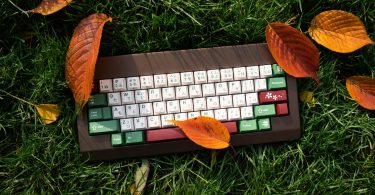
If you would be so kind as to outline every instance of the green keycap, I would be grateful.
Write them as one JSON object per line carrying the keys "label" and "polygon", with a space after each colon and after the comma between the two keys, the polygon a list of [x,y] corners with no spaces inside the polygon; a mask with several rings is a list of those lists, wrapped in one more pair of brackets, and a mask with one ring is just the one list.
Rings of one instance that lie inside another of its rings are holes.
{"label": "green keycap", "polygon": [[273,72],[273,76],[285,75],[285,72],[281,69],[282,68],[277,65],[278,64],[273,64],[272,66]]}
{"label": "green keycap", "polygon": [[259,119],[258,122],[259,130],[266,130],[271,128],[270,120],[269,118],[265,118],[263,119]]}
{"label": "green keycap", "polygon": [[110,120],[106,121],[90,122],[89,123],[89,133],[90,135],[107,134],[120,132],[120,127],[119,120]]}
{"label": "green keycap", "polygon": [[111,134],[111,140],[112,146],[119,146],[124,144],[124,138],[123,133],[118,133],[114,134]]}
{"label": "green keycap", "polygon": [[88,101],[88,106],[91,107],[96,107],[107,106],[107,94],[94,94],[96,95],[91,95]]}
{"label": "green keycap", "polygon": [[275,89],[286,88],[286,81],[285,77],[276,77],[272,78],[269,78],[268,81],[268,89]]}
{"label": "green keycap", "polygon": [[273,104],[269,104],[267,105],[259,105],[254,107],[254,113],[255,117],[259,117],[274,116],[276,114],[275,111],[275,105]]}
{"label": "green keycap", "polygon": [[256,119],[252,119],[254,120],[243,120],[239,121],[239,130],[242,134],[242,132],[257,131],[258,130],[257,123]]}
{"label": "green keycap", "polygon": [[145,132],[141,131],[132,131],[130,132],[126,132],[125,135],[125,143],[128,144],[139,143],[144,142],[144,137],[143,133]]}
{"label": "green keycap", "polygon": [[112,119],[112,111],[111,107],[104,107],[102,108],[103,120],[107,120]]}
{"label": "green keycap", "polygon": [[102,120],[103,118],[102,112],[102,108],[90,108],[88,112],[88,117],[89,121]]}

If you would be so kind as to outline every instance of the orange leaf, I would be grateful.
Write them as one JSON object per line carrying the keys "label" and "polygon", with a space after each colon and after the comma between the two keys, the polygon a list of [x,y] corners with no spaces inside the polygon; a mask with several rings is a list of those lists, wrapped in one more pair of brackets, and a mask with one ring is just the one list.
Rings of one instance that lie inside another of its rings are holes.
{"label": "orange leaf", "polygon": [[48,15],[56,12],[67,6],[73,0],[43,0],[36,8],[29,10],[26,12],[33,13],[38,13],[44,15]]}
{"label": "orange leaf", "polygon": [[57,120],[58,115],[59,117],[60,111],[57,105],[55,104],[40,104],[38,105],[34,105],[36,108],[44,124],[49,124]]}
{"label": "orange leaf", "polygon": [[267,25],[266,30],[266,40],[270,51],[272,55],[283,70],[289,74],[295,77],[312,77],[318,84],[317,74],[316,72],[318,68],[319,64],[319,51],[311,41],[302,33],[296,29],[282,23],[275,22]]}
{"label": "orange leaf", "polygon": [[98,14],[93,14],[87,17],[81,21],[75,29],[69,47],[66,57],[65,69],[65,73],[67,81],[69,86],[72,91],[76,103],[83,107],[87,102],[89,98],[91,92],[94,74],[96,60],[97,60],[102,32],[104,25],[107,21],[112,21],[112,18],[107,16],[108,15],[100,13]]}
{"label": "orange leaf", "polygon": [[375,44],[369,37],[363,24],[360,19],[356,16],[350,13],[340,10],[329,10],[321,13],[314,17],[311,23],[310,27],[308,31],[310,35],[315,41],[329,49],[333,51],[343,53],[347,53],[352,52],[368,44]]}
{"label": "orange leaf", "polygon": [[171,122],[175,124],[182,129],[182,130],[190,140],[203,147],[213,149],[220,149],[225,148],[229,146],[230,137],[228,129],[219,121],[215,119],[208,117],[203,117],[201,116],[199,117],[183,121],[172,120]]}
{"label": "orange leaf", "polygon": [[375,110],[375,79],[369,77],[363,76],[351,76],[353,77],[349,77],[346,81],[346,86],[348,91],[350,95],[358,104],[367,109],[371,110]]}

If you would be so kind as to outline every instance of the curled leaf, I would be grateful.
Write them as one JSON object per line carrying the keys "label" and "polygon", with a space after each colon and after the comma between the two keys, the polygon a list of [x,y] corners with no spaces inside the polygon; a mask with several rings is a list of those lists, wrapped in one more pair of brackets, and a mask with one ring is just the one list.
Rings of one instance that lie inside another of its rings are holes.
{"label": "curled leaf", "polygon": [[144,159],[143,161],[142,159],[142,165],[139,167],[137,169],[135,173],[135,183],[130,187],[130,191],[132,195],[141,195],[145,187],[147,180],[150,168],[150,165],[148,160]]}
{"label": "curled leaf", "polygon": [[309,91],[303,91],[302,94],[301,92],[299,97],[301,102],[307,103],[309,106],[314,107],[316,103],[316,99],[313,96],[313,92]]}
{"label": "curled leaf", "polygon": [[229,146],[230,136],[228,129],[219,121],[215,119],[208,117],[203,117],[201,116],[199,117],[183,121],[172,120],[171,122],[175,124],[182,129],[182,130],[190,140],[203,147],[213,149],[220,149],[225,148]]}
{"label": "curled leaf", "polygon": [[58,107],[58,105],[54,104],[41,104],[37,105],[34,105],[38,112],[44,124],[49,124],[57,120],[58,117],[60,113],[60,111]]}
{"label": "curled leaf", "polygon": [[102,13],[97,14],[93,14],[83,19],[74,30],[74,33],[71,39],[68,51],[66,56],[65,69],[65,75],[68,82],[69,87],[73,94],[75,100],[78,105],[82,108],[87,102],[89,98],[91,92],[94,74],[96,60],[97,60],[102,32],[104,25],[107,21],[112,21],[112,18]]}
{"label": "curled leaf", "polygon": [[44,15],[48,15],[56,12],[67,6],[73,0],[43,0],[36,8],[29,10],[26,12],[33,13],[38,13]]}
{"label": "curled leaf", "polygon": [[371,110],[375,110],[375,79],[369,77],[363,76],[351,76],[353,77],[349,77],[346,81],[346,86],[348,91],[350,95],[358,104],[367,109]]}
{"label": "curled leaf", "polygon": [[266,40],[270,51],[272,55],[275,59],[281,68],[289,74],[295,77],[311,77],[318,83],[319,83],[316,72],[319,66],[319,51],[311,41],[302,33],[296,29],[282,23],[275,22],[267,25],[266,30]]}
{"label": "curled leaf", "polygon": [[365,27],[361,21],[358,17],[350,13],[340,10],[331,10],[322,12],[313,18],[310,27],[308,31],[310,35],[315,41],[329,49],[333,51],[343,53],[347,53],[352,52],[368,44],[375,44],[369,37],[366,31]]}

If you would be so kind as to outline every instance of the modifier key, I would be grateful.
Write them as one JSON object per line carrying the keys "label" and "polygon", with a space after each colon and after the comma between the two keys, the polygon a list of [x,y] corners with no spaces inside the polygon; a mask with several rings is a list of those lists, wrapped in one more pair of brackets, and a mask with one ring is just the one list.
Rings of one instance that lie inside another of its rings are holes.
{"label": "modifier key", "polygon": [[92,135],[108,134],[120,132],[120,127],[119,120],[109,120],[107,121],[90,122],[89,125],[89,134]]}

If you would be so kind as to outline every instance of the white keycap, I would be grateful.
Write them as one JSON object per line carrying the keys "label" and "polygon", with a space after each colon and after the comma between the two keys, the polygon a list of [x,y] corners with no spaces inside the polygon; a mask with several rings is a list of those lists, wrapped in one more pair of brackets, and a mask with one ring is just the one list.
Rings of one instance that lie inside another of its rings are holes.
{"label": "white keycap", "polygon": [[216,82],[220,82],[220,70],[208,70],[207,73],[208,81],[209,83]]}
{"label": "white keycap", "polygon": [[207,83],[207,76],[206,71],[196,71],[195,70],[194,75],[195,84],[198,84]]}
{"label": "white keycap", "polygon": [[174,115],[172,114],[169,114],[165,115],[161,115],[161,119],[162,127],[170,127],[175,125],[172,123],[166,121],[173,120],[174,120]]}
{"label": "white keycap", "polygon": [[220,83],[215,83],[216,95],[227,95],[228,93],[228,87],[227,82],[222,82]]}
{"label": "white keycap", "polygon": [[148,116],[153,115],[153,110],[152,106],[153,107],[152,103],[146,103],[142,104],[139,104],[140,110],[140,116]]}
{"label": "white keycap", "polygon": [[218,109],[220,108],[219,97],[217,96],[213,96],[215,97],[207,97],[207,109]]}
{"label": "white keycap", "polygon": [[131,77],[127,78],[127,89],[130,90],[135,90],[140,89],[140,82],[139,77]]}
{"label": "white keycap", "polygon": [[188,87],[186,86],[179,86],[181,87],[177,87],[175,88],[176,92],[176,99],[184,99],[189,98],[188,89]]}
{"label": "white keycap", "polygon": [[244,119],[249,119],[253,118],[253,107],[251,106],[247,106],[249,107],[241,107],[241,118]]}
{"label": "white keycap", "polygon": [[178,113],[180,114],[175,114],[174,116],[175,120],[177,120],[182,121],[187,120],[187,113]]}
{"label": "white keycap", "polygon": [[180,111],[179,100],[176,100],[172,101],[167,101],[167,110],[168,114],[177,113],[181,112]]}
{"label": "white keycap", "polygon": [[202,94],[201,85],[190,85],[189,88],[189,92],[190,98],[201,97],[202,97]]}
{"label": "white keycap", "polygon": [[167,78],[166,74],[161,74],[159,75],[154,75],[154,83],[156,88],[167,87]]}
{"label": "white keycap", "polygon": [[231,68],[227,69],[222,69],[220,70],[221,74],[221,81],[232,81],[233,79],[233,69]]}
{"label": "white keycap", "polygon": [[271,77],[272,75],[272,66],[270,65],[261,65],[263,66],[259,66],[260,77],[263,78]]}
{"label": "white keycap", "polygon": [[122,105],[123,104],[131,104],[135,103],[134,92],[135,91],[124,91],[126,92],[121,92]]}
{"label": "white keycap", "polygon": [[117,78],[113,79],[113,90],[116,91],[125,91],[126,89],[126,79],[124,78]]}
{"label": "white keycap", "polygon": [[233,107],[232,98],[232,96],[230,95],[226,95],[228,96],[220,96],[220,107],[223,108],[228,108]]}
{"label": "white keycap", "polygon": [[181,84],[184,85],[190,85],[194,84],[194,77],[193,72],[183,72],[185,73],[181,73]]}
{"label": "white keycap", "polygon": [[253,80],[243,80],[242,82],[241,80],[242,89],[242,93],[254,92],[254,84]]}
{"label": "white keycap", "polygon": [[160,102],[154,102],[153,105],[154,115],[158,115],[165,114],[167,113],[166,109],[166,105],[164,101]]}
{"label": "white keycap", "polygon": [[206,108],[206,102],[205,98],[194,98],[193,101],[194,107],[194,111],[198,111],[205,110]]}
{"label": "white keycap", "polygon": [[229,88],[229,94],[234,94],[241,93],[241,82],[239,81],[235,81],[231,82],[228,82]]}
{"label": "white keycap", "polygon": [[237,120],[241,118],[240,113],[240,108],[231,108],[227,109],[228,116],[228,120]]}
{"label": "white keycap", "polygon": [[258,100],[258,96],[257,93],[247,93],[246,96],[246,105],[248,106],[253,105],[257,105],[259,104]]}
{"label": "white keycap", "polygon": [[134,130],[133,121],[133,119],[121,119],[120,122],[121,127],[121,131],[129,131]]}
{"label": "white keycap", "polygon": [[160,88],[156,88],[154,89],[149,89],[148,91],[149,97],[149,101],[152,102],[158,101],[162,101],[162,97],[161,90]]}
{"label": "white keycap", "polygon": [[141,85],[141,89],[146,89],[153,88],[154,86],[153,76],[141,76],[140,79]]}
{"label": "white keycap", "polygon": [[217,109],[219,110],[214,110],[215,118],[215,119],[220,120],[222,121],[227,120],[227,113],[226,109]]}
{"label": "white keycap", "polygon": [[125,116],[125,107],[123,106],[115,106],[113,107],[112,108],[112,115],[113,119],[125,118],[126,114]]}
{"label": "white keycap", "polygon": [[181,112],[189,112],[193,111],[193,103],[192,99],[183,99],[185,100],[180,100],[180,106]]}
{"label": "white keycap", "polygon": [[233,107],[239,107],[246,106],[245,94],[235,94],[237,95],[233,95]]}
{"label": "white keycap", "polygon": [[100,92],[102,93],[113,92],[112,81],[112,79],[108,79],[104,80],[100,80],[99,83]]}
{"label": "white keycap", "polygon": [[120,105],[121,103],[121,96],[119,92],[114,92],[116,93],[109,93],[107,94],[108,98],[108,104],[109,106]]}
{"label": "white keycap", "polygon": [[147,116],[148,123],[148,127],[151,128],[159,128],[161,127],[161,123],[160,118],[159,116],[149,116],[148,118]]}
{"label": "white keycap", "polygon": [[134,118],[134,124],[135,130],[142,130],[147,128],[147,118],[145,117],[141,117],[137,118]]}
{"label": "white keycap", "polygon": [[211,84],[204,84],[202,85],[203,97],[211,96],[215,96],[215,88],[213,83],[209,83]]}
{"label": "white keycap", "polygon": [[259,67],[257,66],[251,66],[246,68],[247,72],[247,77],[248,79],[252,79],[259,78]]}
{"label": "white keycap", "polygon": [[213,110],[204,110],[206,111],[201,111],[201,116],[209,117],[214,118],[214,114]]}
{"label": "white keycap", "polygon": [[188,119],[190,119],[195,118],[200,116],[200,112],[196,111],[198,112],[189,112],[188,115]]}
{"label": "white keycap", "polygon": [[180,73],[174,73],[172,74],[167,74],[168,84],[168,86],[179,86],[180,84]]}
{"label": "white keycap", "polygon": [[239,68],[235,68],[233,69],[234,75],[234,80],[243,80],[247,78],[246,75],[246,68],[244,67],[237,67]]}
{"label": "white keycap", "polygon": [[256,79],[254,80],[255,92],[263,91],[267,90],[267,86],[266,79]]}
{"label": "white keycap", "polygon": [[174,100],[175,98],[175,92],[173,87],[170,87],[166,88],[162,88],[163,101],[164,100]]}
{"label": "white keycap", "polygon": [[135,99],[136,103],[141,103],[148,102],[148,94],[147,90],[139,90],[135,91]]}
{"label": "white keycap", "polygon": [[127,118],[134,117],[139,117],[139,109],[138,104],[130,104],[132,105],[127,105],[125,106],[126,112],[126,114]]}

